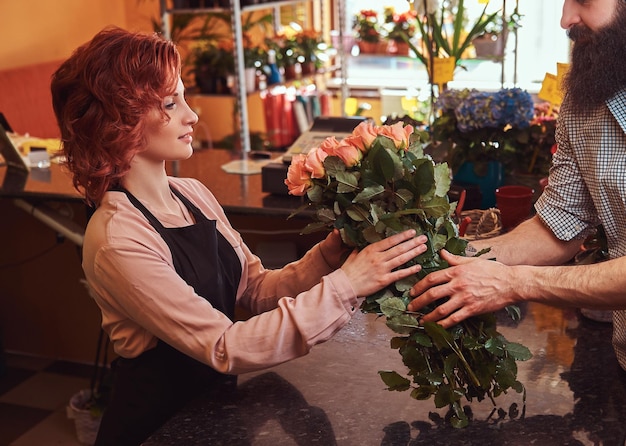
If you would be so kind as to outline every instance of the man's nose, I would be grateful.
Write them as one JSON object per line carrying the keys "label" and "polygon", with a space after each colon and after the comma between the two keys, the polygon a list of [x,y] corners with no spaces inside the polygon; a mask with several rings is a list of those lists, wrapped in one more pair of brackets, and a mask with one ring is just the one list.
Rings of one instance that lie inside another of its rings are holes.
{"label": "man's nose", "polygon": [[577,24],[581,22],[581,20],[578,11],[578,5],[576,0],[564,0],[560,25],[564,29],[568,29]]}

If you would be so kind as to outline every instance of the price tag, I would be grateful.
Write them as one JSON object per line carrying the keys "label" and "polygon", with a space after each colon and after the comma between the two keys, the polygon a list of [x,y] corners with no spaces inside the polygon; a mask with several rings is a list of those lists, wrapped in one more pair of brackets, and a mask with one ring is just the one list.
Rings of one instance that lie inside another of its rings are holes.
{"label": "price tag", "polygon": [[434,59],[433,72],[433,82],[441,87],[442,85],[447,83],[453,80],[453,76],[456,63],[456,59],[451,57],[444,58],[438,57]]}
{"label": "price tag", "polygon": [[560,105],[562,101],[562,96],[560,91],[558,87],[557,79],[556,75],[550,73],[546,73],[545,77],[540,90],[538,94],[538,97],[543,100],[549,102],[554,105]]}
{"label": "price tag", "polygon": [[570,65],[567,63],[557,63],[557,86],[560,92],[563,93],[563,80],[567,73]]}

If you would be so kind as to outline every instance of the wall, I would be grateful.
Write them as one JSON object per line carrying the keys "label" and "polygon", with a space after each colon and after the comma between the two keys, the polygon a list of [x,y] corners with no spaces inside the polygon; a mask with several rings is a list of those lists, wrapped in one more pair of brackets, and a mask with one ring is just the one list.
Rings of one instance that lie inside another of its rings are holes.
{"label": "wall", "polygon": [[0,4],[0,12],[3,43],[0,47],[0,70],[4,69],[67,58],[76,47],[90,39],[94,34],[107,25],[115,25],[129,29],[146,31],[152,29],[150,17],[158,17],[158,0],[41,0],[18,1],[14,0],[3,0]]}
{"label": "wall", "polygon": [[[83,276],[78,248],[69,241],[57,240],[54,231],[13,205],[9,199],[0,199],[0,342],[6,350],[47,357],[90,362],[94,357],[100,322],[100,312],[79,281]],[[0,71],[64,59],[77,47],[107,25],[116,25],[123,28],[141,31],[152,31],[151,18],[158,17],[158,0],[28,0],[1,0],[0,5],[0,26],[3,43],[0,47]],[[75,220],[84,222],[84,207],[74,203],[68,208],[75,214]],[[66,204],[52,203],[66,208]]]}

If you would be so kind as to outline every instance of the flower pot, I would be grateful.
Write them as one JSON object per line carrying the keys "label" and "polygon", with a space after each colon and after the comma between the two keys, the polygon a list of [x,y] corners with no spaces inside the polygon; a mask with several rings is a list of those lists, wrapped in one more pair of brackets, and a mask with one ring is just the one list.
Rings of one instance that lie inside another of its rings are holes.
{"label": "flower pot", "polygon": [[379,46],[379,42],[373,42],[359,41],[358,44],[360,54],[377,54],[378,52]]}
{"label": "flower pot", "polygon": [[474,46],[477,58],[498,58],[503,56],[504,50],[504,39],[501,34],[488,33],[473,39],[472,44]]}
{"label": "flower pot", "polygon": [[503,228],[505,230],[510,230],[525,220],[530,217],[533,202],[534,190],[528,186],[518,185],[507,185],[497,188],[495,192],[496,198],[496,205],[500,212]]}
{"label": "flower pot", "polygon": [[398,41],[390,40],[387,45],[387,53],[392,55],[399,56],[408,56],[409,54],[410,48],[407,42],[403,41]]}
{"label": "flower pot", "polygon": [[94,417],[91,412],[86,406],[91,397],[91,391],[87,389],[83,389],[71,397],[67,411],[68,418],[74,420],[77,437],[81,445],[94,445],[101,420],[101,416]]}
{"label": "flower pot", "polygon": [[479,186],[481,194],[481,209],[488,209],[494,207],[496,202],[495,190],[504,184],[504,168],[501,162],[494,161],[490,161],[483,163],[465,162],[460,166],[458,170],[454,175],[454,182],[460,185],[466,184]]}

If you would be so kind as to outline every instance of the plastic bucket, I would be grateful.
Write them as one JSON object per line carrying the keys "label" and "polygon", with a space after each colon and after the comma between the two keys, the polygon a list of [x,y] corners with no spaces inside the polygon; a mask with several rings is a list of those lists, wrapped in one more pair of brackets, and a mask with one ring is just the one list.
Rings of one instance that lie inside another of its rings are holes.
{"label": "plastic bucket", "polygon": [[73,419],[75,423],[77,437],[81,445],[94,445],[101,419],[101,417],[95,417],[91,414],[90,410],[85,408],[91,394],[90,390],[84,389],[75,394],[71,397],[67,411],[68,418]]}
{"label": "plastic bucket", "polygon": [[507,185],[497,188],[495,192],[496,200],[496,206],[500,211],[503,229],[508,230],[513,228],[530,216],[533,202],[534,190],[530,187],[518,185]]}

